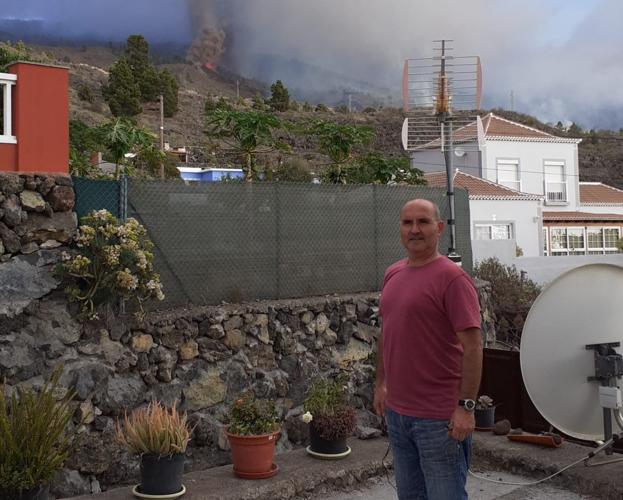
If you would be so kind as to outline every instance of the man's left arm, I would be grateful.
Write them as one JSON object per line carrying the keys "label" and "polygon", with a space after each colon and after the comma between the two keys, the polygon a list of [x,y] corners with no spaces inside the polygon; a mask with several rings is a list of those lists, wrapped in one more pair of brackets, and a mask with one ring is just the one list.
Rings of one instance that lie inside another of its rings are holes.
{"label": "man's left arm", "polygon": [[[481,332],[480,328],[469,328],[464,330],[457,332],[457,336],[463,347],[463,355],[462,374],[460,390],[460,399],[476,399],[481,380],[483,351]],[[475,425],[474,413],[457,406],[452,415],[449,425],[449,432],[451,437],[460,441],[464,440],[474,429]]]}

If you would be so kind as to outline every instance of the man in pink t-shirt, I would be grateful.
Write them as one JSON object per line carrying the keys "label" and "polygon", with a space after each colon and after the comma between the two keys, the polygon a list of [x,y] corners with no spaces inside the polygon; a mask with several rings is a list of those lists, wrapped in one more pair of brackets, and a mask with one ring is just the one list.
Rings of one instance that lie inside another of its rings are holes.
{"label": "man in pink t-shirt", "polygon": [[474,421],[473,411],[481,377],[482,349],[478,295],[470,278],[462,269],[438,252],[438,243],[445,224],[440,219],[438,207],[430,201],[418,199],[406,203],[400,212],[400,231],[402,244],[407,249],[407,258],[392,265],[386,270],[381,297],[382,334],[378,342],[374,406],[378,414],[386,418],[393,453],[399,499],[419,498],[439,500],[467,498],[465,487]]}

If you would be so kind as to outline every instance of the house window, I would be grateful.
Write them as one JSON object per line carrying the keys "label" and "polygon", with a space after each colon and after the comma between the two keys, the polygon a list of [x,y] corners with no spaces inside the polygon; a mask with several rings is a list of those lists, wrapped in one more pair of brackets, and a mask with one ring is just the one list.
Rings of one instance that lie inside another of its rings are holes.
{"label": "house window", "polygon": [[585,228],[579,227],[557,228],[553,227],[549,229],[550,233],[551,241],[550,255],[554,256],[567,255],[600,255],[614,253],[619,253],[617,245],[621,232],[619,227],[600,227],[590,226]]}
{"label": "house window", "polygon": [[590,255],[598,255],[604,253],[603,240],[603,228],[599,227],[587,227],[586,231],[587,233],[587,253]]}
{"label": "house window", "polygon": [[567,228],[567,238],[569,251],[569,255],[585,255],[584,234],[584,228]]}
{"label": "house window", "polygon": [[609,254],[614,253],[618,253],[617,243],[620,237],[620,228],[603,228],[604,238],[604,247],[605,253]]}
{"label": "house window", "polygon": [[505,240],[512,239],[512,224],[475,224],[475,240]]}
{"label": "house window", "polygon": [[514,159],[497,159],[497,174],[498,178],[497,183],[517,191],[521,191],[521,186],[519,170],[519,160]]}
{"label": "house window", "polygon": [[5,73],[0,73],[0,143],[15,143],[17,138],[13,135],[12,118],[12,87],[15,83],[17,78],[16,75]]}
{"label": "house window", "polygon": [[545,161],[544,166],[545,190],[546,202],[551,203],[567,203],[567,184],[565,178],[565,161]]}

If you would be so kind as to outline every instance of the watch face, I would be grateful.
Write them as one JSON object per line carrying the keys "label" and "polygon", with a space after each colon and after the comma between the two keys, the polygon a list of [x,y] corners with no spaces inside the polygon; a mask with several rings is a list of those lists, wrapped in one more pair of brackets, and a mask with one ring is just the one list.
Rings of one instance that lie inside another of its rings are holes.
{"label": "watch face", "polygon": [[459,401],[459,405],[463,407],[465,410],[469,411],[473,411],[475,408],[475,401],[470,399],[465,399],[467,400],[463,400]]}

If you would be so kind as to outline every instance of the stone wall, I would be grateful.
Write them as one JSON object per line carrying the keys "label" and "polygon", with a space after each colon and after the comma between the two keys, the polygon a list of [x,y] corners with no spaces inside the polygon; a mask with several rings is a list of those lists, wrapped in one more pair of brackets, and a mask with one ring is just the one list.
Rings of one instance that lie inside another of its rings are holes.
{"label": "stone wall", "polygon": [[65,243],[69,243],[76,228],[76,217],[72,211],[75,203],[75,196],[70,176],[59,175],[35,175],[0,173],[0,262],[7,262],[13,254],[32,254],[41,249],[55,248]]}
{"label": "stone wall", "polygon": [[63,386],[77,391],[75,423],[83,422],[80,447],[67,464],[55,487],[57,494],[68,495],[98,491],[99,487],[132,481],[138,474],[138,462],[114,442],[115,420],[125,412],[153,399],[158,399],[169,405],[177,401],[181,409],[188,411],[195,429],[189,453],[188,469],[201,469],[229,462],[227,439],[220,421],[230,402],[243,390],[250,389],[261,398],[275,398],[285,422],[279,449],[284,450],[306,443],[306,430],[300,419],[305,391],[314,378],[344,369],[349,375],[349,386],[358,409],[358,436],[366,437],[378,434],[379,422],[370,411],[374,376],[375,341],[378,337],[378,294],[338,296],[178,310],[151,314],[141,322],[131,316],[79,324],[74,320],[61,293],[57,291],[30,303],[22,313],[4,321],[0,330],[0,377],[6,377],[7,391],[16,386],[41,386],[44,376],[60,363],[64,364]]}

